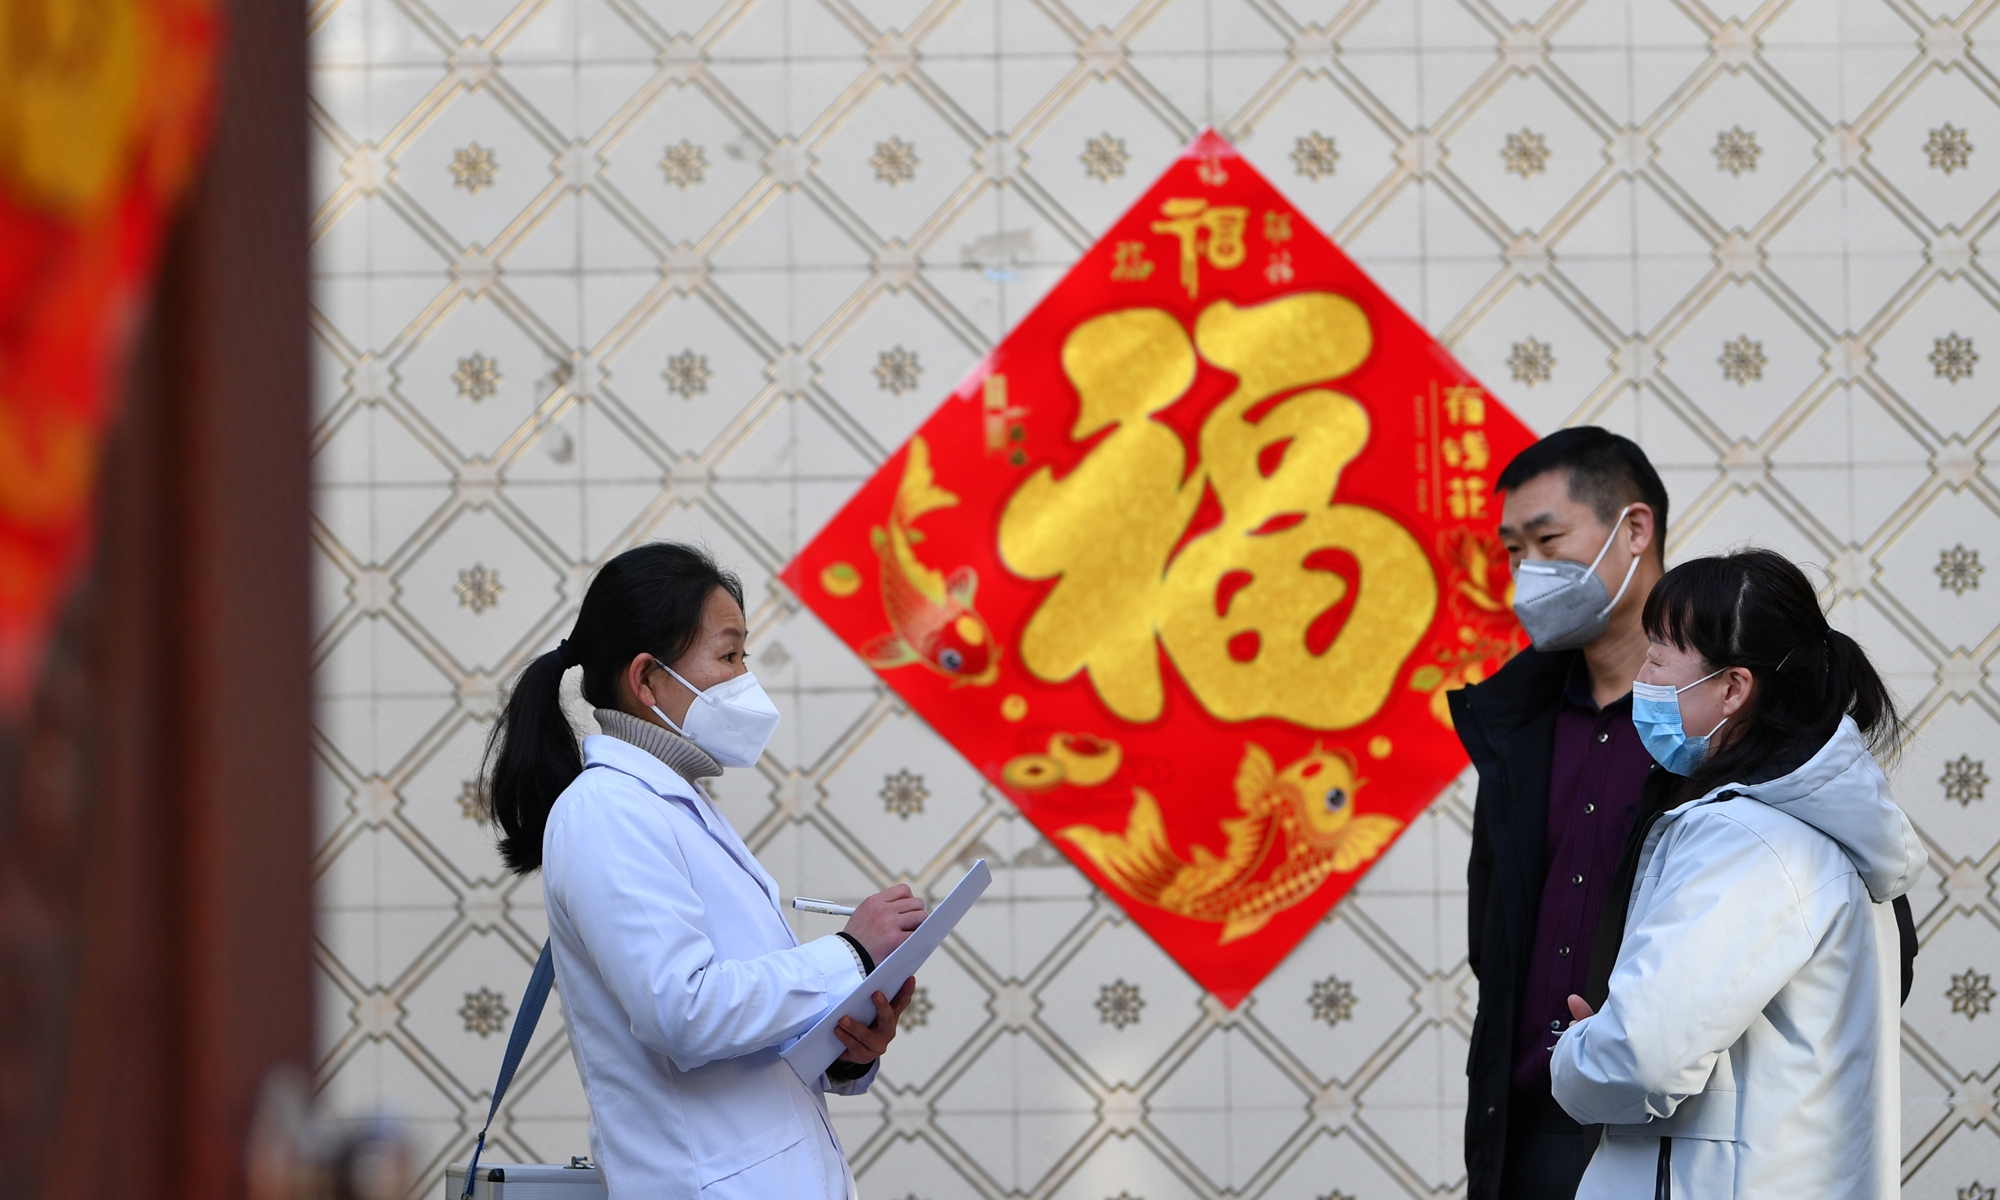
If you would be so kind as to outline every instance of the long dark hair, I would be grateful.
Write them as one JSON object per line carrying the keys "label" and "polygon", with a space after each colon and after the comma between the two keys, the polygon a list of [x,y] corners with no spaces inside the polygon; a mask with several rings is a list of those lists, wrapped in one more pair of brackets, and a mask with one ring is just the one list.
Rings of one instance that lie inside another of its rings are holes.
{"label": "long dark hair", "polygon": [[1808,759],[1832,735],[1842,715],[1851,715],[1878,759],[1893,755],[1904,731],[1888,689],[1856,641],[1828,625],[1809,580],[1793,562],[1769,550],[1751,549],[1692,560],[1667,571],[1649,595],[1641,620],[1648,636],[1700,654],[1709,671],[1737,665],[1751,671],[1756,684],[1749,706],[1735,717],[1736,732],[1714,748],[1683,786],[1683,796],[1698,796],[1730,782],[1757,782],[1787,773]]}
{"label": "long dark hair", "polygon": [[500,853],[506,867],[523,875],[541,866],[543,832],[558,795],[584,770],[577,735],[563,711],[560,696],[561,678],[570,663],[582,666],[582,695],[595,708],[617,708],[619,679],[635,655],[649,653],[670,664],[686,653],[699,634],[704,605],[714,589],[723,588],[742,606],[744,594],[738,577],[722,568],[704,549],[661,541],[627,550],[607,562],[592,579],[565,645],[536,657],[520,674],[488,739],[482,772],[481,801],[487,817],[501,828]]}

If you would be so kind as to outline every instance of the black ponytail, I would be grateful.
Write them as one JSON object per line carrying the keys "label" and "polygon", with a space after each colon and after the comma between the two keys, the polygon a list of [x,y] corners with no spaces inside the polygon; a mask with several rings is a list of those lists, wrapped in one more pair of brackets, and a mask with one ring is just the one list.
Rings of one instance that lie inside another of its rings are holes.
{"label": "black ponytail", "polygon": [[1810,581],[1796,565],[1772,551],[1754,549],[1688,561],[1668,571],[1650,593],[1641,619],[1648,636],[1700,654],[1708,671],[1737,665],[1750,670],[1757,684],[1749,706],[1735,717],[1736,732],[1715,746],[1683,787],[1683,797],[1698,796],[1730,782],[1760,782],[1789,772],[1810,758],[1834,732],[1843,714],[1852,717],[1878,760],[1893,756],[1904,732],[1890,692],[1858,643],[1827,624]]}
{"label": "black ponytail", "polygon": [[502,829],[499,848],[504,865],[522,875],[541,866],[543,830],[558,796],[584,769],[577,735],[563,710],[560,694],[562,677],[570,665],[582,666],[582,696],[596,708],[618,708],[618,680],[632,659],[643,652],[669,663],[680,660],[699,635],[703,608],[714,589],[722,588],[742,607],[742,583],[701,548],[664,542],[636,547],[613,558],[600,569],[587,590],[573,630],[559,647],[534,659],[519,676],[487,741],[480,792],[484,815]]}

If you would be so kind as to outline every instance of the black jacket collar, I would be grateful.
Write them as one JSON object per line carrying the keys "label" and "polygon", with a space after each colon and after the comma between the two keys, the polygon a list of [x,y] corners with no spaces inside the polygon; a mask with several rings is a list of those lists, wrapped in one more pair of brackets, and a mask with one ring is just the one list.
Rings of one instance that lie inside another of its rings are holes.
{"label": "black jacket collar", "polygon": [[[1455,715],[1461,711],[1475,718],[1468,730],[1466,721],[1457,721],[1463,738],[1468,734],[1488,743],[1484,748],[1490,754],[1511,735],[1535,719],[1552,712],[1561,701],[1570,671],[1583,652],[1579,650],[1544,652],[1531,647],[1520,652],[1489,679],[1450,695],[1450,703]],[[1479,754],[1469,743],[1466,747],[1476,760]]]}

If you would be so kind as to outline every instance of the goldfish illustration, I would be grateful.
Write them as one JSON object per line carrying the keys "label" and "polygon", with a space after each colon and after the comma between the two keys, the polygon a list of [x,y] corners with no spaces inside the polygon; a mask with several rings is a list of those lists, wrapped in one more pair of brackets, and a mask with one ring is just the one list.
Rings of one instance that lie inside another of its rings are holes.
{"label": "goldfish illustration", "polygon": [[1169,846],[1158,801],[1144,788],[1133,788],[1135,801],[1122,836],[1082,824],[1063,828],[1058,835],[1077,846],[1114,885],[1141,902],[1196,920],[1221,923],[1220,945],[1259,931],[1275,915],[1307,898],[1332,874],[1350,872],[1376,857],[1403,825],[1385,814],[1355,814],[1355,796],[1365,784],[1351,755],[1316,744],[1308,754],[1278,770],[1267,750],[1248,742],[1234,783],[1240,816],[1220,821],[1226,844],[1220,855],[1199,843],[1191,848],[1191,862],[1180,859]]}
{"label": "goldfish illustration", "polygon": [[954,686],[986,686],[998,677],[1000,648],[983,618],[973,607],[978,578],[971,567],[963,565],[947,576],[918,559],[914,548],[926,539],[913,523],[925,513],[958,505],[958,496],[937,486],[926,441],[920,436],[911,440],[905,470],[886,523],[871,530],[871,542],[879,558],[882,600],[892,630],[863,646],[863,655],[871,666],[886,669],[918,663],[952,680]]}

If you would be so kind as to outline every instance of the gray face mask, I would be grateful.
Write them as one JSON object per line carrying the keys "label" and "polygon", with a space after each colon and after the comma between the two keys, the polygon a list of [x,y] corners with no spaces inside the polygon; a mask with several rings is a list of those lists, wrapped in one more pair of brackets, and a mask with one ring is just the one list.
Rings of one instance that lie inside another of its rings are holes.
{"label": "gray face mask", "polygon": [[1524,561],[1514,568],[1515,596],[1513,610],[1537,650],[1552,651],[1579,648],[1597,639],[1607,628],[1609,614],[1627,591],[1640,557],[1635,555],[1616,596],[1609,597],[1595,569],[1614,543],[1624,516],[1631,510],[1629,504],[1613,523],[1613,531],[1596,558],[1589,565],[1568,561]]}

